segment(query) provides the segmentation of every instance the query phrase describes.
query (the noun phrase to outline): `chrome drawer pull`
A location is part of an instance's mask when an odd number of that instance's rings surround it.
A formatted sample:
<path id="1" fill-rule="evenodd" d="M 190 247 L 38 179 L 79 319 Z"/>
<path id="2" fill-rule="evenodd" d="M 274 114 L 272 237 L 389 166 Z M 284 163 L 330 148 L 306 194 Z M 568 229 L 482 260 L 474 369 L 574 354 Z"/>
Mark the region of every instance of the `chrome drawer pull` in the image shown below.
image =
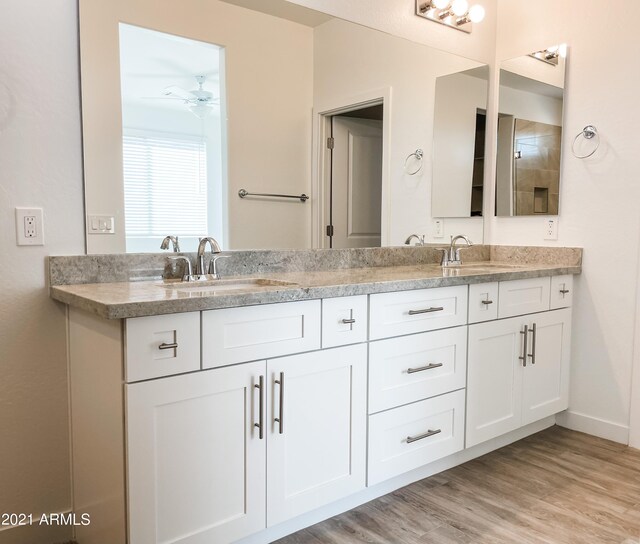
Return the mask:
<path id="1" fill-rule="evenodd" d="M 421 435 L 414 437 L 408 436 L 406 440 L 408 444 L 409 443 L 412 443 L 429 437 L 433 436 L 442 432 L 440 428 L 435 430 L 430 430 L 427 432 Z"/>
<path id="2" fill-rule="evenodd" d="M 356 323 L 356 319 L 352 319 L 354 318 L 350 319 L 343 319 L 340 321 L 344 324 L 352 324 Z"/>
<path id="3" fill-rule="evenodd" d="M 493 304 L 493 301 L 491 300 L 484 300 L 480 302 L 484 305 L 489 305 Z"/>
<path id="4" fill-rule="evenodd" d="M 443 366 L 443 363 L 432 363 L 428 365 L 423 367 L 415 368 L 409 368 L 407 371 L 408 374 L 412 374 L 441 367 Z"/>
<path id="5" fill-rule="evenodd" d="M 531 359 L 531 363 L 535 365 L 536 361 L 536 351 L 537 327 L 536 323 L 533 323 L 532 328 L 532 345 L 531 354 L 528 355 Z"/>
<path id="6" fill-rule="evenodd" d="M 176 342 L 172 343 L 163 343 L 158 346 L 158 349 L 161 350 L 177 349 L 178 347 L 178 343 L 174 343 Z"/>
<path id="7" fill-rule="evenodd" d="M 564 295 L 569 293 L 570 291 L 567 289 L 562 289 L 561 288 L 560 293 Z"/>
<path id="8" fill-rule="evenodd" d="M 409 310 L 408 314 L 411 315 L 416 315 L 430 313 L 439 312 L 444 310 L 444 307 L 431 307 L 431 308 L 419 310 Z"/>
<path id="9" fill-rule="evenodd" d="M 264 376 L 260 375 L 259 378 L 259 383 L 254 385 L 255 388 L 259 389 L 259 422 L 254 424 L 254 428 L 255 427 L 259 429 L 259 438 L 261 441 L 264 437 L 264 381 Z"/>
<path id="10" fill-rule="evenodd" d="M 527 356 L 527 352 L 528 338 L 529 329 L 528 325 L 525 325 L 523 331 L 520 331 L 520 334 L 524 336 L 522 354 L 523 355 L 518 358 L 523 362 L 523 366 L 526 367 Z"/>
<path id="11" fill-rule="evenodd" d="M 284 425 L 284 397 L 285 377 L 284 372 L 280 372 L 279 380 L 274 380 L 274 383 L 279 385 L 279 417 L 274 418 L 274 422 L 278 423 L 279 427 L 279 434 L 283 434 L 284 430 L 283 423 Z"/>

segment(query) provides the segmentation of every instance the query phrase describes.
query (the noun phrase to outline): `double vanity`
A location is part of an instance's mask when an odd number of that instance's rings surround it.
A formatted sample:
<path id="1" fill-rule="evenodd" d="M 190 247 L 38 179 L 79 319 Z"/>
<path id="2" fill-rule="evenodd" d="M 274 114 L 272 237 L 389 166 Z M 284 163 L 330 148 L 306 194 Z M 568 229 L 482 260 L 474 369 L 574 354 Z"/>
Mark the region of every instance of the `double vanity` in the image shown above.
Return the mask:
<path id="1" fill-rule="evenodd" d="M 475 254 L 480 260 L 447 270 L 438 266 L 433 248 L 359 250 L 359 259 L 371 264 L 386 251 L 385 266 L 355 267 L 343 261 L 307 270 L 286 268 L 292 256 L 271 257 L 282 269 L 271 272 L 249 268 L 240 251 L 224 263 L 234 276 L 195 285 L 177 280 L 116 281 L 157 267 L 163 257 L 141 266 L 140 256 L 51 257 L 51 297 L 68 305 L 75 512 L 91 512 L 92 525 L 78 529 L 78 543 L 146 544 L 160 542 L 189 543 L 266 542 L 396 488 L 472 458 L 552 424 L 554 415 L 568 407 L 573 275 L 581 271 L 581 250 L 549 249 L 546 261 L 561 264 L 535 264 L 536 251 L 510 250 L 486 247 Z M 83 266 L 90 271 L 85 280 L 97 283 L 79 283 Z M 319 263 L 328 252 L 308 251 Z M 122 261 L 107 267 L 109 259 Z"/>

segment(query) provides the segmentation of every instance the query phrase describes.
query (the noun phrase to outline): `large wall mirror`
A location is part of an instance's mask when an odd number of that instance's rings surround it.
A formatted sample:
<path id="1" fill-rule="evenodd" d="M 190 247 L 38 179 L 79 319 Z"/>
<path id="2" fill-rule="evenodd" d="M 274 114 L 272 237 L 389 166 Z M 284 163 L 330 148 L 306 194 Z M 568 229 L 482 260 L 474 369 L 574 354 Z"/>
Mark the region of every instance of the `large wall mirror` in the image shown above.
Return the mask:
<path id="1" fill-rule="evenodd" d="M 502 62 L 500 70 L 498 137 L 496 169 L 496 216 L 559 215 L 559 206 L 564 100 L 566 45 L 555 45 L 521 57 Z"/>
<path id="2" fill-rule="evenodd" d="M 481 206 L 488 68 L 480 63 L 317 12 L 283 0 L 184 0 L 180 2 L 149 0 L 80 0 L 80 17 L 87 240 L 88 253 L 157 252 L 165 235 L 179 236 L 182 251 L 195 251 L 199 237 L 210 235 L 219 240 L 223 249 L 334 248 L 402 245 L 411 233 L 431 235 L 433 217 L 453 217 L 450 234 L 466 234 L 476 243 L 482 242 Z"/>

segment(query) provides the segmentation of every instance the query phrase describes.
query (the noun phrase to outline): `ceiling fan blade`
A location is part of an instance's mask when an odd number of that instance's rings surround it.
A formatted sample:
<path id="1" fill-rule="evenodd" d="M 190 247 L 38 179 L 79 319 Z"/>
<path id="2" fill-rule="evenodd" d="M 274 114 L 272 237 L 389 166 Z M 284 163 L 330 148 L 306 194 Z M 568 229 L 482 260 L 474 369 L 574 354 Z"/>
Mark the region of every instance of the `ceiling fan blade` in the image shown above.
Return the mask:
<path id="1" fill-rule="evenodd" d="M 179 97 L 167 96 L 160 97 L 154 96 L 142 96 L 141 99 L 158 100 L 169 100 L 180 101 L 184 102 L 185 99 Z"/>
<path id="2" fill-rule="evenodd" d="M 185 100 L 193 100 L 194 98 L 193 93 L 182 88 L 177 86 L 168 86 L 162 91 L 165 96 L 173 95 Z"/>

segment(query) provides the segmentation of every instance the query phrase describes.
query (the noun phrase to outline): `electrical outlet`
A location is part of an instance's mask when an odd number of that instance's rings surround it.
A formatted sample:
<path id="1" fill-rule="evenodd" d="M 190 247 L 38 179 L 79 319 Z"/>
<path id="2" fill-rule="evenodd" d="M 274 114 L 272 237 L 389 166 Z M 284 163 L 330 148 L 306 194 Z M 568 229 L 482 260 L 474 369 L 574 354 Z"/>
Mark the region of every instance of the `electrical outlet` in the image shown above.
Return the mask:
<path id="1" fill-rule="evenodd" d="M 18 246 L 31 246 L 44 245 L 43 208 L 15 208 L 16 228 L 16 242 Z"/>
<path id="2" fill-rule="evenodd" d="M 434 219 L 433 224 L 433 238 L 443 238 L 444 236 L 444 220 L 442 219 Z"/>
<path id="3" fill-rule="evenodd" d="M 546 218 L 544 224 L 544 240 L 558 240 L 558 218 Z"/>

